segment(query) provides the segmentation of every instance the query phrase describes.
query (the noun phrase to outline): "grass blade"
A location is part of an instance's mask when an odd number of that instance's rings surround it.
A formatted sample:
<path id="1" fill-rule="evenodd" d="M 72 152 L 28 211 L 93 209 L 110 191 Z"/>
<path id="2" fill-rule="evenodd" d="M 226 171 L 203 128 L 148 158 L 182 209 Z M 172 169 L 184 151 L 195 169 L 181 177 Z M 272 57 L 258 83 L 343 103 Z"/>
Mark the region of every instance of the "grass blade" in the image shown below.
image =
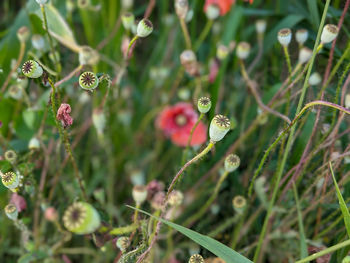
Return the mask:
<path id="1" fill-rule="evenodd" d="M 136 210 L 149 216 L 155 218 L 153 219 L 159 220 L 163 223 L 178 231 L 189 238 L 195 242 L 208 250 L 217 256 L 222 259 L 227 263 L 253 263 L 251 261 L 237 252 L 228 247 L 221 243 L 207 236 L 201 234 L 177 224 L 171 222 L 152 215 L 142 210 L 135 208 L 131 206 L 126 206 Z"/>
<path id="2" fill-rule="evenodd" d="M 329 162 L 330 169 L 335 186 L 338 199 L 340 207 L 341 210 L 344 218 L 344 221 L 348 236 L 350 237 L 350 214 L 346 204 L 343 198 L 336 180 L 334 174 L 331 162 Z"/>

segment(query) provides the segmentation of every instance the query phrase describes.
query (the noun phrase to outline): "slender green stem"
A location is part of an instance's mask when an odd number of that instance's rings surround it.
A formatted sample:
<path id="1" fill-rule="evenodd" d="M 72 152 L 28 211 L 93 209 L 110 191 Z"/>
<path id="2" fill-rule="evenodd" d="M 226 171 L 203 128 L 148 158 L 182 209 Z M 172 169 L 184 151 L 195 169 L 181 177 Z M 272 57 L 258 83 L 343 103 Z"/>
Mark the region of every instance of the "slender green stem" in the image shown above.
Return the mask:
<path id="1" fill-rule="evenodd" d="M 350 239 L 345 241 L 344 241 L 328 248 L 314 254 L 303 259 L 297 261 L 294 263 L 304 263 L 309 262 L 320 257 L 324 255 L 330 254 L 330 253 L 340 249 L 342 248 L 350 245 Z"/>
<path id="2" fill-rule="evenodd" d="M 79 184 L 80 190 L 81 188 L 82 195 L 85 201 L 87 201 L 88 200 L 81 176 L 80 176 L 78 167 L 72 152 L 71 146 L 69 141 L 68 134 L 66 130 L 62 128 L 61 124 L 58 121 L 56 115 L 57 111 L 56 100 L 56 90 L 55 86 L 53 82 L 49 77 L 48 79 L 49 83 L 52 89 L 51 96 L 51 101 L 52 109 L 56 125 L 59 131 L 59 132 L 61 139 L 65 146 L 65 149 L 72 163 L 74 170 L 74 174 Z"/>
<path id="3" fill-rule="evenodd" d="M 292 73 L 292 69 L 290 57 L 288 49 L 288 46 L 283 46 L 283 48 L 287 64 L 288 68 L 289 75 L 291 76 Z"/>
<path id="4" fill-rule="evenodd" d="M 211 28 L 213 24 L 214 20 L 208 19 L 204 28 L 200 35 L 195 43 L 194 48 L 194 50 L 197 50 L 205 39 L 210 31 Z"/>
<path id="5" fill-rule="evenodd" d="M 109 232 L 110 235 L 122 235 L 128 233 L 130 233 L 137 229 L 140 226 L 137 224 L 133 224 L 126 226 L 122 227 L 114 228 L 110 231 Z"/>
<path id="6" fill-rule="evenodd" d="M 140 204 L 138 203 L 136 203 L 136 209 L 134 211 L 134 224 L 137 224 L 138 218 L 138 209 L 140 209 Z"/>
<path id="7" fill-rule="evenodd" d="M 188 30 L 186 23 L 184 19 L 180 18 L 180 23 L 181 27 L 185 40 L 186 44 L 186 48 L 189 49 L 193 48 L 192 47 L 190 36 Z"/>
<path id="8" fill-rule="evenodd" d="M 126 54 L 126 58 L 130 57 L 129 56 L 129 51 L 134 42 L 138 39 L 138 37 L 136 34 L 134 37 L 130 42 L 128 46 L 128 48 Z"/>
<path id="9" fill-rule="evenodd" d="M 54 63 L 56 68 L 56 72 L 60 73 L 59 72 L 61 71 L 61 67 L 57 57 L 56 58 L 56 53 L 54 47 L 52 38 L 49 32 L 47 20 L 47 18 L 44 5 L 42 3 L 40 6 L 43 17 L 44 25 L 49 41 L 50 48 L 53 56 Z"/>
<path id="10" fill-rule="evenodd" d="M 190 144 L 192 140 L 193 134 L 198 125 L 204 116 L 206 114 L 202 113 L 201 113 L 194 126 L 192 127 L 189 138 L 188 139 L 185 151 L 183 155 L 182 164 L 184 164 L 185 160 L 187 157 L 188 149 L 189 151 Z"/>

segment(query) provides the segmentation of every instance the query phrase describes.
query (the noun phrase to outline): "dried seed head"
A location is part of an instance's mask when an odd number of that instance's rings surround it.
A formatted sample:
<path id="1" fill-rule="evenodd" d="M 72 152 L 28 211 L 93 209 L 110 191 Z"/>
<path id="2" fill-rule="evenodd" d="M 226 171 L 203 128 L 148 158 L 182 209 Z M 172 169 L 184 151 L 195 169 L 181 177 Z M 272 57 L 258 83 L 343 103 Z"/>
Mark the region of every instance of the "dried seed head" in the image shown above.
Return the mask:
<path id="1" fill-rule="evenodd" d="M 202 256 L 198 254 L 195 254 L 191 256 L 188 262 L 189 263 L 204 263 L 204 260 Z"/>
<path id="2" fill-rule="evenodd" d="M 305 29 L 300 29 L 296 31 L 296 36 L 295 34 L 296 40 L 300 45 L 303 45 L 306 41 L 308 37 L 308 31 Z"/>
<path id="3" fill-rule="evenodd" d="M 133 187 L 132 194 L 133 198 L 137 205 L 141 205 L 147 198 L 148 193 L 147 188 L 146 186 L 142 185 L 136 185 Z"/>
<path id="4" fill-rule="evenodd" d="M 31 39 L 32 44 L 35 49 L 39 50 L 43 50 L 45 47 L 45 41 L 43 37 L 39 34 L 34 34 Z"/>
<path id="5" fill-rule="evenodd" d="M 216 115 L 212 120 L 210 124 L 209 130 L 209 134 L 211 141 L 216 142 L 221 140 L 227 133 L 230 129 L 230 123 L 229 119 L 225 116 L 221 115 Z"/>
<path id="6" fill-rule="evenodd" d="M 225 171 L 229 172 L 233 172 L 234 171 L 239 167 L 240 163 L 240 158 L 235 154 L 231 154 L 226 157 L 224 165 L 225 169 Z"/>
<path id="7" fill-rule="evenodd" d="M 262 34 L 265 32 L 266 28 L 266 20 L 262 19 L 260 19 L 256 21 L 255 25 L 257 33 Z"/>
<path id="8" fill-rule="evenodd" d="M 3 185 L 13 191 L 15 191 L 19 185 L 20 183 L 20 176 L 17 174 L 13 172 L 6 172 L 5 174 L 1 174 L 1 177 Z"/>
<path id="9" fill-rule="evenodd" d="M 85 202 L 76 202 L 71 205 L 65 212 L 63 218 L 64 226 L 70 231 L 77 234 L 89 234 L 95 232 L 99 228 L 100 224 L 100 217 L 98 213 L 93 206 Z"/>
<path id="10" fill-rule="evenodd" d="M 151 21 L 147 19 L 143 19 L 138 23 L 137 30 L 137 36 L 142 38 L 146 37 L 152 33 L 153 29 L 153 25 Z"/>
<path id="11" fill-rule="evenodd" d="M 20 27 L 17 31 L 17 36 L 20 42 L 26 42 L 28 40 L 30 33 L 29 29 L 27 28 L 29 27 L 24 26 Z"/>
<path id="12" fill-rule="evenodd" d="M 290 44 L 292 37 L 292 33 L 290 29 L 288 28 L 283 28 L 285 29 L 281 29 L 278 33 L 278 37 L 277 35 L 278 40 L 282 46 L 288 46 Z"/>
<path id="13" fill-rule="evenodd" d="M 216 53 L 216 57 L 220 60 L 223 60 L 227 58 L 228 54 L 230 53 L 230 49 L 226 46 L 221 44 L 217 47 Z"/>
<path id="14" fill-rule="evenodd" d="M 199 112 L 203 113 L 207 113 L 210 109 L 212 104 L 211 105 L 211 101 L 210 98 L 206 97 L 202 97 L 198 100 L 198 104 L 197 104 Z"/>
<path id="15" fill-rule="evenodd" d="M 13 204 L 8 204 L 7 206 L 6 204 L 5 210 L 4 208 L 5 212 L 5 213 L 9 219 L 13 220 L 17 220 L 18 216 L 18 211 L 15 205 Z"/>
<path id="16" fill-rule="evenodd" d="M 9 151 L 6 151 L 4 155 L 5 159 L 11 163 L 15 163 L 17 159 L 17 155 L 15 151 L 11 150 L 7 150 Z"/>
<path id="17" fill-rule="evenodd" d="M 123 236 L 121 237 L 119 237 L 116 242 L 116 246 L 120 249 L 122 253 L 126 252 L 127 249 L 130 245 L 130 241 L 129 237 Z"/>
<path id="18" fill-rule="evenodd" d="M 214 20 L 220 16 L 220 9 L 218 5 L 214 4 L 210 4 L 207 8 L 205 14 L 206 12 L 206 15 L 209 20 Z"/>
<path id="19" fill-rule="evenodd" d="M 38 78 L 43 74 L 43 70 L 39 64 L 35 61 L 33 60 L 29 60 L 25 62 L 22 67 L 22 71 L 24 75 L 30 78 Z"/>
<path id="20" fill-rule="evenodd" d="M 332 24 L 328 24 L 324 26 L 321 36 L 321 43 L 326 44 L 331 42 L 337 37 L 339 30 L 337 26 Z"/>
<path id="21" fill-rule="evenodd" d="M 180 19 L 185 19 L 187 15 L 189 8 L 188 4 L 188 0 L 175 0 L 175 11 L 177 15 Z"/>
<path id="22" fill-rule="evenodd" d="M 312 50 L 306 47 L 304 47 L 300 49 L 299 54 L 298 62 L 302 64 L 306 63 L 307 62 L 311 59 L 312 55 Z"/>
<path id="23" fill-rule="evenodd" d="M 321 75 L 317 72 L 313 72 L 315 73 L 312 73 L 309 79 L 309 85 L 311 86 L 315 86 L 320 84 L 322 80 L 322 79 Z"/>
<path id="24" fill-rule="evenodd" d="M 182 204 L 184 197 L 183 193 L 179 191 L 175 190 L 174 191 L 173 190 L 169 196 L 168 202 L 170 206 L 178 206 Z"/>
<path id="25" fill-rule="evenodd" d="M 80 75 L 79 80 L 79 84 L 82 89 L 91 91 L 98 87 L 99 82 L 98 78 L 95 73 L 91 72 L 84 72 Z"/>
<path id="26" fill-rule="evenodd" d="M 244 211 L 246 207 L 247 201 L 246 203 L 246 199 L 243 196 L 239 195 L 238 195 L 234 197 L 232 201 L 233 207 L 235 211 L 239 214 L 242 214 Z"/>
<path id="27" fill-rule="evenodd" d="M 133 14 L 129 12 L 124 14 L 123 14 L 121 18 L 123 25 L 125 29 L 130 31 L 132 28 L 135 22 L 135 18 Z"/>
<path id="28" fill-rule="evenodd" d="M 96 50 L 95 50 L 88 46 L 84 46 L 80 48 L 79 53 L 79 61 L 80 65 L 93 65 L 97 64 L 99 60 L 99 56 Z"/>
<path id="29" fill-rule="evenodd" d="M 236 53 L 237 57 L 243 60 L 244 60 L 248 57 L 250 52 L 250 48 L 251 48 L 249 43 L 245 42 L 241 42 L 239 43 L 238 44 L 236 49 Z"/>
<path id="30" fill-rule="evenodd" d="M 28 144 L 28 148 L 31 150 L 35 150 L 40 148 L 40 144 L 39 140 L 35 137 L 32 137 L 29 142 Z"/>

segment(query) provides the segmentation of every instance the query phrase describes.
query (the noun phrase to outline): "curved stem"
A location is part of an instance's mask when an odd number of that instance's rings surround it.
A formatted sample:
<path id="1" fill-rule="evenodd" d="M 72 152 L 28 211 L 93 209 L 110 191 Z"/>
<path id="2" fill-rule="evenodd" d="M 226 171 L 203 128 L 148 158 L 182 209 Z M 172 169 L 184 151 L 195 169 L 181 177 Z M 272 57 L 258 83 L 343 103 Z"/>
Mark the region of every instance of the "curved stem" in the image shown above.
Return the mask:
<path id="1" fill-rule="evenodd" d="M 190 37 L 186 23 L 184 19 L 180 18 L 180 23 L 181 27 L 185 40 L 186 44 L 186 48 L 189 49 L 191 49 L 192 46 Z"/>
<path id="2" fill-rule="evenodd" d="M 292 69 L 290 57 L 288 49 L 288 46 L 283 46 L 283 48 L 287 64 L 288 68 L 289 75 L 293 74 L 292 73 Z"/>
<path id="3" fill-rule="evenodd" d="M 130 42 L 128 46 L 128 48 L 126 54 L 126 58 L 130 57 L 129 56 L 129 53 L 130 49 L 135 41 L 139 38 L 138 37 L 136 34 L 134 37 Z"/>
<path id="4" fill-rule="evenodd" d="M 194 46 L 194 50 L 197 50 L 200 46 L 208 34 L 213 24 L 214 20 L 208 19 L 204 28 L 199 37 Z"/>

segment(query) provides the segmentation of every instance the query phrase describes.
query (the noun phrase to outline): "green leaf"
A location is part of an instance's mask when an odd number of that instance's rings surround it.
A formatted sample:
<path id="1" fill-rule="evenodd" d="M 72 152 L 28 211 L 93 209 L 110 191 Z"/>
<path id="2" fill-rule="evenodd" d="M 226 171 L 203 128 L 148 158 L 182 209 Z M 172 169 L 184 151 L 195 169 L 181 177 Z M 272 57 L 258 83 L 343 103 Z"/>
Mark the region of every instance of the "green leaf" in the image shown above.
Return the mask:
<path id="1" fill-rule="evenodd" d="M 348 236 L 350 237 L 350 214 L 346 204 L 343 198 L 339 188 L 336 180 L 334 174 L 331 162 L 329 162 L 329 164 L 332 176 L 335 186 L 338 199 L 340 206 L 344 219 L 344 221 Z"/>
<path id="2" fill-rule="evenodd" d="M 319 24 L 320 24 L 320 18 L 317 6 L 317 0 L 307 0 L 308 8 L 311 15 L 310 19 L 312 24 L 313 24 L 314 28 L 317 29 Z"/>
<path id="3" fill-rule="evenodd" d="M 306 240 L 303 223 L 302 213 L 301 212 L 299 200 L 298 196 L 297 189 L 294 183 L 293 182 L 294 199 L 295 197 L 297 211 L 298 217 L 299 230 L 300 240 L 300 254 L 301 258 L 307 257 L 308 255 Z"/>
<path id="4" fill-rule="evenodd" d="M 34 251 L 25 254 L 20 257 L 17 262 L 20 263 L 25 263 L 36 262 L 41 259 L 43 259 L 47 257 L 47 254 L 42 251 Z"/>
<path id="5" fill-rule="evenodd" d="M 138 211 L 156 219 L 180 232 L 195 242 L 208 250 L 214 254 L 218 257 L 222 259 L 227 263 L 253 263 L 250 260 L 228 247 L 221 243 L 209 237 L 196 232 L 192 230 L 171 222 L 152 215 L 142 210 L 130 206 L 126 206 Z"/>

